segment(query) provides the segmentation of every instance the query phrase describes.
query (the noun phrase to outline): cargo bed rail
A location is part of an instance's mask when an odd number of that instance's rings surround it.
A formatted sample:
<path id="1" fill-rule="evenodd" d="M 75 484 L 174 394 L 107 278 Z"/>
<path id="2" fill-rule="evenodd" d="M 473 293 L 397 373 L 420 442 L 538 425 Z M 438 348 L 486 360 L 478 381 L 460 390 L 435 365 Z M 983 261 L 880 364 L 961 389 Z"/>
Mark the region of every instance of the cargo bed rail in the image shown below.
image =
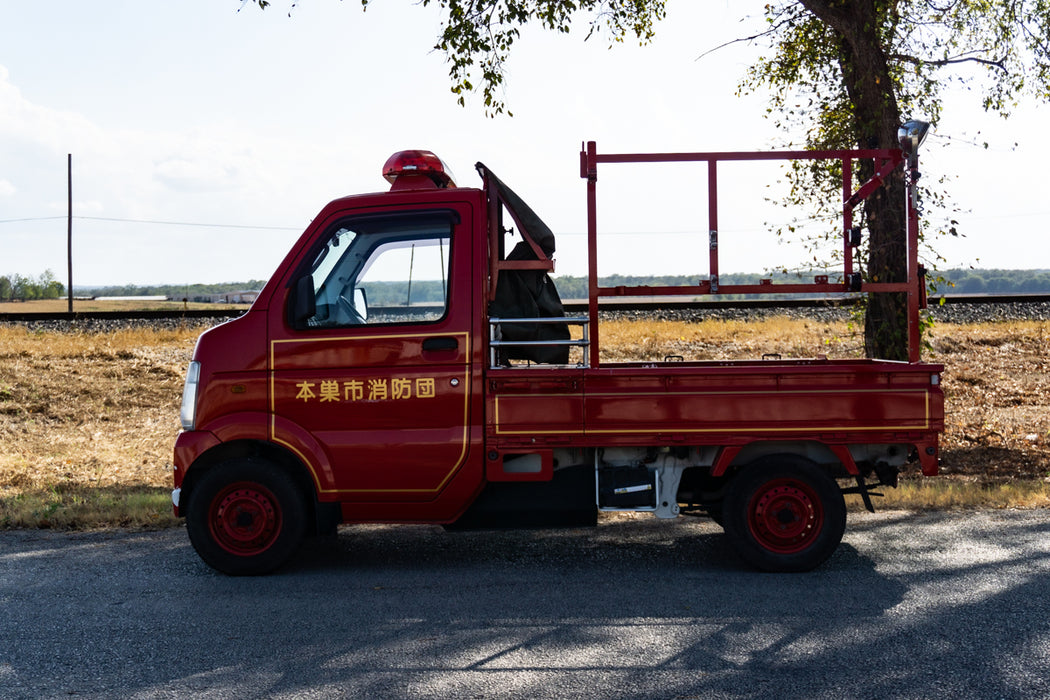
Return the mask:
<path id="1" fill-rule="evenodd" d="M 919 310 L 925 303 L 924 271 L 918 263 L 918 232 L 919 224 L 916 189 L 918 175 L 917 154 L 906 155 L 901 149 L 872 149 L 805 151 L 599 154 L 594 141 L 586 143 L 580 154 L 580 174 L 587 182 L 588 234 L 588 303 L 592 329 L 589 365 L 598 368 L 598 300 L 602 297 L 628 297 L 726 295 L 825 294 L 896 292 L 907 294 L 909 361 L 919 362 L 920 352 Z M 773 284 L 769 279 L 756 284 L 720 285 L 719 280 L 718 163 L 729 161 L 839 160 L 842 176 L 842 202 L 843 264 L 841 281 L 832 281 L 828 275 L 817 275 L 812 283 L 792 284 Z M 709 277 L 696 285 L 676 286 L 626 286 L 604 287 L 598 285 L 597 180 L 598 164 L 674 163 L 698 162 L 707 164 Z M 861 229 L 853 224 L 853 209 L 875 192 L 890 174 L 905 163 L 906 190 L 899 193 L 907 200 L 906 245 L 907 278 L 903 283 L 865 282 L 854 264 L 854 256 L 861 243 Z M 874 160 L 874 175 L 854 190 L 854 161 Z"/>

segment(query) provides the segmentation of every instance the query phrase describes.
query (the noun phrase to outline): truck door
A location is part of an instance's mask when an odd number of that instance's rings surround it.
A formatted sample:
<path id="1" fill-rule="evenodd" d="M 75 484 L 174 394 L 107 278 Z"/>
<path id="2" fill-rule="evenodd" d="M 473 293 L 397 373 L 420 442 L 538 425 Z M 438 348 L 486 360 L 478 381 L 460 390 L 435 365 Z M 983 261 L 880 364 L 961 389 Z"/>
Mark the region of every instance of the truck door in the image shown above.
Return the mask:
<path id="1" fill-rule="evenodd" d="M 347 212 L 331 216 L 323 232 L 287 282 L 289 293 L 285 308 L 271 309 L 270 336 L 272 439 L 289 447 L 309 464 L 322 497 L 335 495 L 342 501 L 372 502 L 381 501 L 419 502 L 434 500 L 469 459 L 471 428 L 471 209 L 466 203 L 437 208 L 378 212 Z"/>

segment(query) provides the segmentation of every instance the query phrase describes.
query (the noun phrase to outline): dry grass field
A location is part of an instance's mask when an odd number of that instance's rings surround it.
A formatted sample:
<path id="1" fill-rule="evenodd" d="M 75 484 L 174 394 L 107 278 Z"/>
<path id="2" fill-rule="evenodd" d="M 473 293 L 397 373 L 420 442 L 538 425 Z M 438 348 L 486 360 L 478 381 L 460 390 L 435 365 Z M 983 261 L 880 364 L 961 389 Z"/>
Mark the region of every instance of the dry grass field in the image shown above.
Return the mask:
<path id="1" fill-rule="evenodd" d="M 122 330 L 109 333 L 32 332 L 21 326 L 0 326 L 0 527 L 86 528 L 112 526 L 161 527 L 173 524 L 169 500 L 172 443 L 178 430 L 178 410 L 184 371 L 200 328 Z M 948 403 L 948 424 L 943 441 L 943 477 L 925 479 L 910 471 L 900 489 L 888 491 L 877 507 L 931 508 L 962 507 L 1047 507 L 1050 501 L 1050 323 L 1035 321 L 935 326 L 925 358 L 945 364 L 944 386 Z M 850 325 L 778 318 L 758 322 L 710 321 L 695 323 L 648 321 L 602 323 L 603 357 L 609 360 L 652 360 L 680 354 L 686 359 L 735 359 L 777 352 L 785 357 L 859 356 L 862 339 Z"/>
<path id="2" fill-rule="evenodd" d="M 17 326 L 0 327 L 0 527 L 36 525 L 66 527 L 77 521 L 87 527 L 106 524 L 142 525 L 166 522 L 170 509 L 156 506 L 158 490 L 170 481 L 172 443 L 178 429 L 178 410 L 185 367 L 200 329 L 189 327 L 173 331 L 129 330 L 106 334 L 32 332 Z M 130 498 L 148 502 L 150 496 L 155 505 L 131 512 L 112 523 L 113 504 Z"/>

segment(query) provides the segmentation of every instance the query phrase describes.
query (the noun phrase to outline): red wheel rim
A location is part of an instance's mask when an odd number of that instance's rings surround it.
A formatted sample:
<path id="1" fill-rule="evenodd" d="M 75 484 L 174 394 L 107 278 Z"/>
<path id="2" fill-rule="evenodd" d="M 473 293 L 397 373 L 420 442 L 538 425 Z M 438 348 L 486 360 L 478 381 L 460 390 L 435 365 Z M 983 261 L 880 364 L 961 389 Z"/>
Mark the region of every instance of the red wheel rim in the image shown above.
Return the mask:
<path id="1" fill-rule="evenodd" d="M 748 524 L 752 534 L 760 545 L 770 551 L 783 554 L 793 554 L 805 550 L 822 529 L 824 518 L 824 511 L 818 494 L 807 484 L 795 479 L 785 478 L 769 481 L 760 487 L 751 500 L 748 511 Z"/>
<path id="2" fill-rule="evenodd" d="M 277 500 L 269 490 L 257 484 L 243 482 L 230 485 L 217 494 L 211 504 L 209 526 L 215 541 L 226 551 L 239 556 L 256 555 L 268 549 L 275 541 L 280 531 L 281 513 Z"/>

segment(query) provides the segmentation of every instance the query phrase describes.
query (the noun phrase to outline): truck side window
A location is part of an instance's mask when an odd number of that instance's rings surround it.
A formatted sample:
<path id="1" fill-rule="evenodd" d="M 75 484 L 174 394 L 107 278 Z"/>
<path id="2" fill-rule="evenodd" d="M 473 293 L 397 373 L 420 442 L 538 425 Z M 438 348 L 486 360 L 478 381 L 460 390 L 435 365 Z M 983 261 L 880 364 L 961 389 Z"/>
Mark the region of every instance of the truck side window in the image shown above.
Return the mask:
<path id="1" fill-rule="evenodd" d="M 430 211 L 378 216 L 369 215 L 344 219 L 331 229 L 309 268 L 303 272 L 312 279 L 312 284 L 302 286 L 303 292 L 309 287 L 313 290 L 313 314 L 294 323 L 299 327 L 310 328 L 344 327 L 363 324 L 424 323 L 438 321 L 446 315 L 447 307 L 451 242 L 456 216 L 452 211 Z"/>

